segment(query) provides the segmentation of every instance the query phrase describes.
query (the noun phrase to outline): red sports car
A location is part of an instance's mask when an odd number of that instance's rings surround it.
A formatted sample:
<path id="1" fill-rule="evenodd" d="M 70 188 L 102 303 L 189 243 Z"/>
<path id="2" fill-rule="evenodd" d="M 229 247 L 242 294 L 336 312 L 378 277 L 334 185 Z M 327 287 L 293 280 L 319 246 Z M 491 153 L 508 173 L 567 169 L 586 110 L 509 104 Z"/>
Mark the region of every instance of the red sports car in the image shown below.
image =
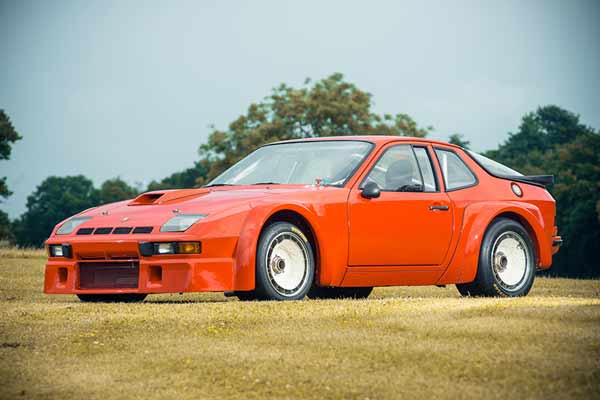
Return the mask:
<path id="1" fill-rule="evenodd" d="M 76 294 L 82 301 L 140 301 L 149 293 L 223 291 L 243 299 L 297 300 L 307 296 L 315 298 L 367 297 L 375 286 L 455 284 L 462 295 L 483 296 L 523 296 L 531 289 L 536 271 L 549 268 L 561 242 L 555 223 L 555 202 L 544 186 L 552 182 L 552 176 L 525 176 L 490 159 L 451 144 L 418 138 L 369 136 L 304 139 L 268 144 L 253 152 L 202 188 L 148 192 L 133 199 L 86 210 L 58 224 L 46 243 L 49 255 L 45 276 L 45 293 Z"/>

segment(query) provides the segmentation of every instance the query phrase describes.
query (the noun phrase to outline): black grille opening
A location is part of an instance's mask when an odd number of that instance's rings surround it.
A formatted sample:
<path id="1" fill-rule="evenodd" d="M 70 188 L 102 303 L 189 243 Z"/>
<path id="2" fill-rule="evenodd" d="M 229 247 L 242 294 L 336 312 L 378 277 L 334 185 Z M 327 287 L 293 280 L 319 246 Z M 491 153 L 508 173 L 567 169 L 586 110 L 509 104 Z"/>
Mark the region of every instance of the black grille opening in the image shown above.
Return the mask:
<path id="1" fill-rule="evenodd" d="M 142 234 L 151 233 L 153 229 L 153 227 L 137 227 L 133 230 L 133 234 Z"/>
<path id="2" fill-rule="evenodd" d="M 112 232 L 113 228 L 111 227 L 102 227 L 100 228 L 96 228 L 94 232 L 94 235 L 98 235 L 109 234 Z"/>
<path id="3" fill-rule="evenodd" d="M 129 234 L 133 228 L 131 227 L 118 227 L 114 229 L 113 234 Z"/>
<path id="4" fill-rule="evenodd" d="M 93 233 L 94 229 L 95 228 L 81 228 L 77 231 L 77 235 L 90 235 Z"/>
<path id="5" fill-rule="evenodd" d="M 139 277 L 139 264 L 136 262 L 123 262 L 101 263 L 94 263 L 87 262 L 83 263 L 79 263 L 79 289 L 86 289 L 123 288 L 137 288 Z"/>

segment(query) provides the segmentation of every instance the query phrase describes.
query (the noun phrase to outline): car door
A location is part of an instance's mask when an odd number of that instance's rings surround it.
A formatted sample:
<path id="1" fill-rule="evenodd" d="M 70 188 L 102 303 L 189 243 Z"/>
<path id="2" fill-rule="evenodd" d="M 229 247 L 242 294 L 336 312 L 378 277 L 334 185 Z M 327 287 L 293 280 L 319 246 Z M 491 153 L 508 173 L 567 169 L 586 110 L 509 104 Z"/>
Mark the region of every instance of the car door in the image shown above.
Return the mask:
<path id="1" fill-rule="evenodd" d="M 428 145 L 395 144 L 386 145 L 375 163 L 360 184 L 351 190 L 349 201 L 349 266 L 438 266 L 442 264 L 448 251 L 453 233 L 453 205 L 446 193 L 441 192 L 433 162 L 433 153 Z M 376 182 L 382 192 L 378 198 L 364 198 L 361 194 L 362 187 L 369 182 Z"/>

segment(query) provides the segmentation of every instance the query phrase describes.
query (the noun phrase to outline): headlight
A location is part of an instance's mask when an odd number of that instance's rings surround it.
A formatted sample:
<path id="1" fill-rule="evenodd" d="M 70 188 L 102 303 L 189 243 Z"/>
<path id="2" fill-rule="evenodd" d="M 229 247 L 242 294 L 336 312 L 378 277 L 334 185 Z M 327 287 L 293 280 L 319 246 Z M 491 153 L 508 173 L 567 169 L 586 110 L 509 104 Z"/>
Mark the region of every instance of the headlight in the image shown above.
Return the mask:
<path id="1" fill-rule="evenodd" d="M 72 248 L 70 244 L 63 244 L 61 245 L 48 245 L 48 250 L 50 258 L 51 257 L 59 257 L 72 258 L 73 253 L 72 252 Z"/>
<path id="2" fill-rule="evenodd" d="M 155 255 L 182 254 L 200 254 L 202 250 L 201 242 L 140 242 L 139 245 L 140 254 L 143 256 L 148 257 Z"/>
<path id="3" fill-rule="evenodd" d="M 71 233 L 79 226 L 90 219 L 92 218 L 90 217 L 75 217 L 68 220 L 64 223 L 60 227 L 57 231 L 56 234 L 60 235 L 69 234 Z"/>
<path id="4" fill-rule="evenodd" d="M 49 248 L 49 252 L 50 256 L 55 257 L 62 257 L 63 255 L 63 250 L 62 245 L 50 245 Z"/>
<path id="5" fill-rule="evenodd" d="M 157 254 L 174 254 L 175 252 L 175 247 L 173 243 L 156 243 L 154 246 L 154 253 Z"/>
<path id="6" fill-rule="evenodd" d="M 182 214 L 176 216 L 172 218 L 160 228 L 160 232 L 183 232 L 187 230 L 190 226 L 207 216 L 207 214 Z"/>

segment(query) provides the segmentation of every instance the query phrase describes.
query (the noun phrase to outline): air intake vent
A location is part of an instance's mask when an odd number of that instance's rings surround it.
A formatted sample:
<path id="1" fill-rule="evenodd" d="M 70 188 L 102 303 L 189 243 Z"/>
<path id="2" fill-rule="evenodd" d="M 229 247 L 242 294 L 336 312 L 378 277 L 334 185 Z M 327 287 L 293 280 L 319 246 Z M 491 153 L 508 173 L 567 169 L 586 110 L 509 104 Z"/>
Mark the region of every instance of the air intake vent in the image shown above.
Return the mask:
<path id="1" fill-rule="evenodd" d="M 137 288 L 139 279 L 139 262 L 115 262 L 105 263 L 81 262 L 79 265 L 79 289 L 101 289 L 124 288 Z"/>
<path id="2" fill-rule="evenodd" d="M 96 228 L 95 232 L 94 230 L 94 235 L 102 235 L 109 234 L 112 232 L 113 228 L 111 227 L 103 227 L 99 228 Z"/>
<path id="3" fill-rule="evenodd" d="M 140 227 L 119 227 L 115 228 L 111 227 L 87 228 L 81 228 L 77 231 L 76 235 L 104 235 L 113 234 L 117 235 L 132 234 L 145 234 L 152 233 L 154 227 L 148 226 L 144 226 Z"/>
<path id="4" fill-rule="evenodd" d="M 159 200 L 166 192 L 162 191 L 164 192 L 152 192 L 143 194 L 137 197 L 128 204 L 130 205 L 147 205 L 152 204 Z"/>
<path id="5" fill-rule="evenodd" d="M 153 227 L 137 227 L 133 230 L 133 234 L 144 234 L 151 233 L 153 229 Z"/>

